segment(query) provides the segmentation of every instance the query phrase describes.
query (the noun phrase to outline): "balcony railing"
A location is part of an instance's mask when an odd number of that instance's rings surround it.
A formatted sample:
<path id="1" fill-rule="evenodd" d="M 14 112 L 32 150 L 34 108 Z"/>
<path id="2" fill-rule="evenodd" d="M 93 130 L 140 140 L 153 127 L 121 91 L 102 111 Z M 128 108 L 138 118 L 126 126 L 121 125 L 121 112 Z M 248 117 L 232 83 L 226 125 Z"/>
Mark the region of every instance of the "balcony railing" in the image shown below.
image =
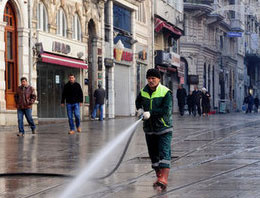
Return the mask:
<path id="1" fill-rule="evenodd" d="M 214 2 L 214 0 L 184 0 L 184 3 L 199 4 L 212 5 Z"/>

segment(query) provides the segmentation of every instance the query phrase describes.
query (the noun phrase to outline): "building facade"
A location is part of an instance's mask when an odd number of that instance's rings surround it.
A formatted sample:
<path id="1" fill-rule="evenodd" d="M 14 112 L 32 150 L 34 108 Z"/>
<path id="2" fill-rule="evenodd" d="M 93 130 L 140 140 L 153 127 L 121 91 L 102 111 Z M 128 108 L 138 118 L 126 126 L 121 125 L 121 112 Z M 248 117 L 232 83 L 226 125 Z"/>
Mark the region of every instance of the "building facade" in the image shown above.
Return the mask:
<path id="1" fill-rule="evenodd" d="M 93 93 L 99 83 L 103 84 L 104 79 L 103 76 L 103 44 L 102 40 L 104 32 L 102 27 L 103 25 L 104 1 L 71 1 L 35 0 L 32 9 L 32 31 L 33 61 L 33 68 L 32 72 L 36 79 L 38 100 L 37 109 L 37 114 L 39 118 L 57 118 L 66 117 L 65 109 L 60 106 L 61 96 L 64 85 L 68 82 L 68 75 L 71 73 L 75 75 L 76 79 L 82 86 L 84 97 L 84 104 L 81 111 L 83 119 L 88 119 L 91 110 L 93 106 Z"/>
<path id="2" fill-rule="evenodd" d="M 16 109 L 14 98 L 14 95 L 18 86 L 20 82 L 20 77 L 24 76 L 28 78 L 29 82 L 34 86 L 36 85 L 36 82 L 31 74 L 32 67 L 31 69 L 29 62 L 30 53 L 29 46 L 29 32 L 28 20 L 30 13 L 30 7 L 29 2 L 17 0 L 11 1 L 4 0 L 0 2 L 0 47 L 0 89 L 0 125 L 16 124 L 17 120 Z M 35 108 L 34 109 L 34 115 L 36 115 Z"/>
<path id="3" fill-rule="evenodd" d="M 177 88 L 179 83 L 184 84 L 184 67 L 181 63 L 180 54 L 180 40 L 179 40 L 183 33 L 183 24 L 180 22 L 183 21 L 183 1 L 170 1 L 159 0 L 154 2 L 154 11 L 153 15 L 154 23 L 154 34 L 153 38 L 154 54 L 154 66 L 161 71 L 161 82 L 168 87 L 173 91 L 173 96 L 174 102 L 173 109 L 175 112 L 178 111 L 176 95 Z"/>
<path id="4" fill-rule="evenodd" d="M 232 9 L 226 8 L 234 2 L 225 0 L 221 1 L 206 1 L 202 0 L 200 1 L 184 0 L 184 35 L 181 39 L 181 55 L 186 65 L 185 76 L 185 83 L 187 83 L 188 89 L 192 91 L 195 85 L 200 88 L 205 87 L 211 95 L 211 108 L 221 112 L 233 111 L 238 109 L 238 102 L 241 107 L 240 92 L 240 88 L 244 86 L 241 83 L 241 77 L 244 70 L 243 57 L 244 59 L 243 48 L 239 43 L 241 44 L 240 38 L 234 37 L 231 33 L 242 35 L 243 27 L 241 21 L 237 16 L 233 15 Z"/>
<path id="5" fill-rule="evenodd" d="M 114 0 L 115 1 L 108 0 L 105 4 L 105 69 L 107 97 L 107 102 L 106 106 L 108 118 L 113 118 L 117 116 L 131 116 L 135 115 L 135 102 L 136 94 L 144 84 L 145 82 L 144 76 L 147 69 L 152 52 L 150 47 L 151 41 L 150 31 L 151 17 L 150 12 L 151 5 L 150 1 Z"/>

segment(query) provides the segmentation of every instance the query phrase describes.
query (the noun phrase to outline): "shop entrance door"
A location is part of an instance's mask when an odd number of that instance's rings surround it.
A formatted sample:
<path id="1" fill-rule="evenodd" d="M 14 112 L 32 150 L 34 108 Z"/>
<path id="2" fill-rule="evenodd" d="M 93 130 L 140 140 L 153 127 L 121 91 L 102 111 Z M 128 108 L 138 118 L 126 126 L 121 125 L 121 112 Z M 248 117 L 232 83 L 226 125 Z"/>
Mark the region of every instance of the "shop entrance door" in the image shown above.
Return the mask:
<path id="1" fill-rule="evenodd" d="M 75 74 L 77 80 L 79 80 L 79 69 L 68 68 L 61 66 L 60 66 L 41 63 L 37 65 L 37 74 L 38 78 L 37 80 L 38 102 L 39 100 L 38 107 L 38 117 L 41 118 L 62 118 L 67 117 L 66 111 L 66 107 L 61 107 L 61 103 L 62 91 L 64 87 L 64 86 L 68 81 L 68 75 L 71 73 Z"/>

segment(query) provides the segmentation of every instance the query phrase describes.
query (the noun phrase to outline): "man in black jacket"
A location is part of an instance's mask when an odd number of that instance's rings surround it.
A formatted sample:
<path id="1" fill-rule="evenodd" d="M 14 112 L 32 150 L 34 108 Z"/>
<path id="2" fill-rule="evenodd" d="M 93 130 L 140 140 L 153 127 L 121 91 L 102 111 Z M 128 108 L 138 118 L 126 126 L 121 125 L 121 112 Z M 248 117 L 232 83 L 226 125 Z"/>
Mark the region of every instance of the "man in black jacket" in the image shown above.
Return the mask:
<path id="1" fill-rule="evenodd" d="M 69 82 L 65 84 L 62 94 L 61 106 L 62 105 L 63 107 L 66 99 L 67 116 L 68 115 L 70 129 L 69 134 L 74 134 L 75 132 L 75 127 L 73 117 L 73 113 L 75 117 L 76 126 L 77 128 L 77 132 L 81 132 L 80 123 L 80 106 L 82 106 L 83 98 L 83 93 L 80 84 L 76 82 L 75 76 L 74 74 L 70 74 L 69 77 Z"/>
<path id="2" fill-rule="evenodd" d="M 192 92 L 192 96 L 194 100 L 194 108 L 193 115 L 196 116 L 196 108 L 200 117 L 201 115 L 201 92 L 196 85 L 194 88 L 194 91 Z"/>
<path id="3" fill-rule="evenodd" d="M 179 110 L 181 116 L 185 115 L 184 114 L 184 109 L 186 98 L 187 95 L 185 87 L 184 89 L 182 84 L 180 84 L 177 90 L 177 95 Z"/>
<path id="4" fill-rule="evenodd" d="M 94 110 L 93 110 L 91 118 L 94 119 L 96 118 L 96 114 L 98 109 L 100 110 L 99 119 L 101 121 L 103 121 L 103 108 L 105 96 L 105 90 L 103 89 L 101 84 L 98 84 L 98 90 L 97 88 L 94 92 L 95 104 Z"/>

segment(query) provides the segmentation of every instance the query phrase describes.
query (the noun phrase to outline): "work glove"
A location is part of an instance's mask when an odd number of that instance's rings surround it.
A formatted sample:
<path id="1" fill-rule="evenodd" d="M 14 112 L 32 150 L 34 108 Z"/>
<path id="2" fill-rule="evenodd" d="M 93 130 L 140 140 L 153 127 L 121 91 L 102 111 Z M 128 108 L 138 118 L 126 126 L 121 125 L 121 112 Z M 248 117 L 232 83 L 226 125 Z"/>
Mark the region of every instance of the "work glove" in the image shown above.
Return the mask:
<path id="1" fill-rule="evenodd" d="M 150 117 L 150 112 L 149 111 L 145 111 L 143 114 L 143 120 L 148 120 Z"/>
<path id="2" fill-rule="evenodd" d="M 141 107 L 140 109 L 137 110 L 137 117 L 139 118 L 143 115 L 144 111 Z"/>

